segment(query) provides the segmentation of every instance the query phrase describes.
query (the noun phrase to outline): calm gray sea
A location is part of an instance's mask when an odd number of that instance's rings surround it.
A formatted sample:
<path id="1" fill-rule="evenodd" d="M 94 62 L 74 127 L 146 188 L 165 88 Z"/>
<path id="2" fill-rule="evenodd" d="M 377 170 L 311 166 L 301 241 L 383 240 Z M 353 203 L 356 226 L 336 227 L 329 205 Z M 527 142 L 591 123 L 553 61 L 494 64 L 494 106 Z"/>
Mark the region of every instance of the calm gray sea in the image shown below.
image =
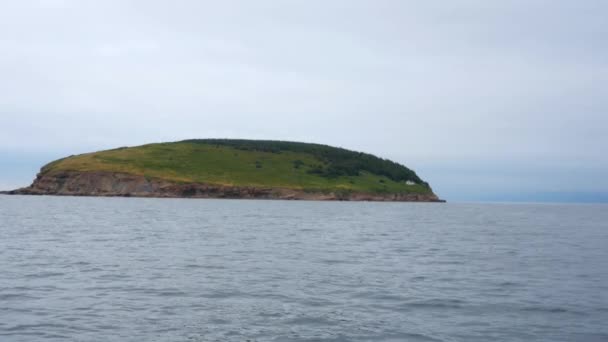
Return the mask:
<path id="1" fill-rule="evenodd" d="M 0 196 L 0 341 L 450 341 L 608 341 L 608 205 L 356 203 L 330 202 Z"/>

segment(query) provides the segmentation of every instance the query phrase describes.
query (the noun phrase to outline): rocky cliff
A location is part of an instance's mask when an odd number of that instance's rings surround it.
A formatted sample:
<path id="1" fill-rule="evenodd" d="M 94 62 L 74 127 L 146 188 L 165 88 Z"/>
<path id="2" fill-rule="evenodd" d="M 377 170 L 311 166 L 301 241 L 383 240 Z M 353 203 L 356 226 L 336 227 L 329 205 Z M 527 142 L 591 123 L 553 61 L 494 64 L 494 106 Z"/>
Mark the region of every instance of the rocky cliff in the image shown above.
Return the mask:
<path id="1" fill-rule="evenodd" d="M 90 172 L 60 171 L 58 172 L 43 172 L 39 174 L 31 186 L 7 192 L 7 194 L 40 195 L 96 196 L 149 197 L 184 198 L 222 198 L 245 199 L 276 199 L 299 200 L 333 200 L 356 201 L 392 201 L 425 202 L 443 202 L 435 194 L 397 193 L 369 193 L 349 191 L 308 191 L 284 188 L 257 187 L 245 186 L 226 186 L 198 183 L 180 183 L 124 173 L 98 171 Z"/>

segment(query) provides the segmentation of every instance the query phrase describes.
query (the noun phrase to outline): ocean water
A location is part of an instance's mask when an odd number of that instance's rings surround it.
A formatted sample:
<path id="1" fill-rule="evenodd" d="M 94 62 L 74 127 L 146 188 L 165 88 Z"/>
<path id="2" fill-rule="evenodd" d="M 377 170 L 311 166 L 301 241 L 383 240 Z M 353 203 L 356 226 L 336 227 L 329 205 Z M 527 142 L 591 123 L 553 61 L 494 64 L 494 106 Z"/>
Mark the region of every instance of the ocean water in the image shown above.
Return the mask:
<path id="1" fill-rule="evenodd" d="M 0 341 L 450 341 L 608 341 L 608 205 L 362 203 L 333 202 L 47 197 L 0 196 Z"/>

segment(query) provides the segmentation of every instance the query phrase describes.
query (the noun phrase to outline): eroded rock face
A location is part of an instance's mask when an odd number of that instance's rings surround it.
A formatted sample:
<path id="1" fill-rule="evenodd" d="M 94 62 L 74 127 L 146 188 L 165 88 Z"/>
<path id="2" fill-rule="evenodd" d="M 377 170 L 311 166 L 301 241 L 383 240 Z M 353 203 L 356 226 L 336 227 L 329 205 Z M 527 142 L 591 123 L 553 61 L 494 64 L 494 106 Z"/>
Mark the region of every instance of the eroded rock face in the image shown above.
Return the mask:
<path id="1" fill-rule="evenodd" d="M 72 172 L 65 171 L 61 172 L 39 174 L 31 186 L 8 192 L 10 194 L 49 195 L 98 196 L 168 197 L 177 198 L 219 198 L 254 199 L 331 200 L 364 201 L 401 201 L 424 202 L 442 202 L 433 194 L 373 194 L 352 192 L 334 193 L 323 193 L 281 188 L 267 188 L 211 185 L 202 183 L 189 183 L 183 184 L 122 173 L 104 172 Z"/>

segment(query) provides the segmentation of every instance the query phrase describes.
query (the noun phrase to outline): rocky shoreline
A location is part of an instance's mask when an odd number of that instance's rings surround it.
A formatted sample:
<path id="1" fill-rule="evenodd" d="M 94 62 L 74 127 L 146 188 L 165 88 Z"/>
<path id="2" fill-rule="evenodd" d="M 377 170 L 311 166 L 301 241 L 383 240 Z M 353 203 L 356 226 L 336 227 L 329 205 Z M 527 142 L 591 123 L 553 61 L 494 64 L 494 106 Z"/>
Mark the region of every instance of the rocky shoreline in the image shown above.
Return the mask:
<path id="1" fill-rule="evenodd" d="M 400 193 L 381 194 L 375 193 L 362 193 L 346 191 L 340 192 L 314 192 L 295 189 L 281 188 L 265 188 L 245 186 L 228 186 L 197 183 L 177 183 L 159 179 L 151 179 L 146 177 L 122 173 L 96 171 L 91 172 L 60 171 L 62 172 L 44 172 L 39 174 L 31 186 L 15 190 L 0 193 L 12 195 L 48 195 L 81 196 L 133 197 L 188 198 L 264 199 L 299 200 L 367 201 L 422 202 L 445 202 L 432 193 L 428 194 Z"/>

